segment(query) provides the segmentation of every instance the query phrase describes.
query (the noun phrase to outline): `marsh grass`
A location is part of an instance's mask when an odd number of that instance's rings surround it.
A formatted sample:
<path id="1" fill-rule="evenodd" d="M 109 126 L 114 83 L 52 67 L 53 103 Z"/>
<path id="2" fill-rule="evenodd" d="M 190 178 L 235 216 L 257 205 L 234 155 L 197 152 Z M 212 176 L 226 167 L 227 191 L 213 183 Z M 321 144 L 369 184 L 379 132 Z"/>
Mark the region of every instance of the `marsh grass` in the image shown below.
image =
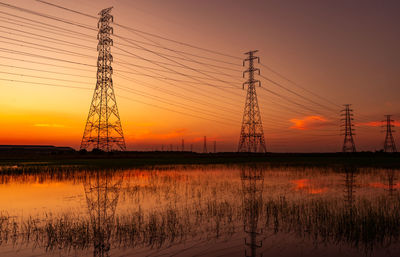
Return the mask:
<path id="1" fill-rule="evenodd" d="M 332 202 L 316 199 L 299 202 L 288 201 L 284 196 L 277 199 L 268 199 L 260 203 L 260 225 L 263 231 L 269 231 L 275 233 L 293 233 L 299 238 L 304 238 L 312 241 L 316 244 L 344 244 L 371 253 L 376 247 L 383 247 L 399 242 L 400 214 L 399 198 L 389 199 L 382 197 L 373 201 L 359 200 L 352 211 L 347 210 L 341 201 Z M 181 243 L 196 240 L 204 240 L 208 241 L 220 238 L 230 238 L 236 233 L 243 233 L 243 223 L 244 213 L 241 204 L 233 202 L 211 200 L 203 202 L 201 206 L 197 204 L 179 208 L 170 207 L 146 212 L 140 210 L 126 214 L 116 216 L 109 236 L 112 247 L 121 248 L 143 247 L 156 248 L 167 247 L 172 244 Z M 43 248 L 47 251 L 62 250 L 68 251 L 89 249 L 93 247 L 95 237 L 88 217 L 70 213 L 59 216 L 48 215 L 41 219 L 31 217 L 24 220 L 9 216 L 3 212 L 0 219 L 0 244 L 27 245 Z"/>
<path id="2" fill-rule="evenodd" d="M 104 224 L 110 227 L 109 234 L 101 238 L 108 240 L 112 248 L 165 248 L 171 245 L 200 240 L 211 241 L 230 238 L 238 234 L 245 236 L 243 221 L 251 214 L 252 209 L 244 209 L 242 200 L 244 196 L 237 166 L 225 166 L 214 165 L 183 167 L 171 166 L 148 169 L 121 169 L 105 170 L 100 172 L 122 175 L 124 179 L 120 192 L 120 205 L 111 224 Z M 398 194 L 388 197 L 384 195 L 369 198 L 359 195 L 350 208 L 344 202 L 342 195 L 334 196 L 301 194 L 289 187 L 284 190 L 270 183 L 265 183 L 263 199 L 255 203 L 254 209 L 259 211 L 259 230 L 268 233 L 294 234 L 297 238 L 311 241 L 316 245 L 323 244 L 346 245 L 370 253 L 376 249 L 399 243 L 400 215 L 400 199 Z M 0 245 L 11 244 L 17 246 L 40 248 L 50 251 L 67 251 L 92 249 L 99 238 L 86 210 L 81 213 L 45 213 L 37 217 L 21 218 L 4 213 L 0 213 Z M 0 184 L 68 181 L 77 184 L 83 183 L 93 175 L 94 170 L 76 170 L 72 167 L 65 167 L 60 170 L 45 166 L 41 168 L 24 168 L 18 171 L 1 171 Z M 334 171 L 330 168 L 304 168 L 295 170 L 291 167 L 266 170 L 266 180 L 283 176 L 287 180 L 303 177 L 323 177 L 333 173 L 336 178 L 343 179 L 343 170 L 339 169 Z M 357 174 L 367 173 L 378 178 L 384 171 L 358 169 Z"/>

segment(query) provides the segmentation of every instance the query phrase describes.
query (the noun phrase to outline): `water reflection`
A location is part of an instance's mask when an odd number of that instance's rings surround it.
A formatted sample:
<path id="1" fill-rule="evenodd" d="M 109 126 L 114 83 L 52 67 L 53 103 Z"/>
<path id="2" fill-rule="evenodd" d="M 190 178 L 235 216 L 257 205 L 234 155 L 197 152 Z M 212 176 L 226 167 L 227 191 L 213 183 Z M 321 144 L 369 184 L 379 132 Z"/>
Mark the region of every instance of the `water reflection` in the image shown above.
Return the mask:
<path id="1" fill-rule="evenodd" d="M 394 196 L 395 188 L 395 179 L 396 181 L 395 174 L 395 170 L 391 169 L 387 169 L 389 170 L 386 170 L 386 175 L 387 179 L 388 187 L 389 196 L 392 197 Z"/>
<path id="2" fill-rule="evenodd" d="M 2 256 L 14 245 L 16 249 L 35 250 L 36 255 L 41 256 L 39 250 L 55 255 L 89 256 L 87 250 L 94 256 L 116 256 L 127 255 L 150 256 L 154 255 L 199 256 L 217 256 L 229 250 L 231 256 L 245 256 L 276 255 L 277 243 L 281 244 L 282 256 L 293 256 L 298 249 L 308 256 L 319 256 L 322 252 L 314 253 L 315 247 L 333 254 L 342 251 L 353 256 L 386 256 L 388 252 L 400 254 L 400 197 L 395 193 L 398 170 L 362 169 L 351 166 L 336 168 L 304 168 L 252 166 L 228 166 L 167 167 L 142 170 L 127 170 L 84 172 L 67 172 L 47 171 L 34 173 L 0 173 L 0 255 Z M 15 256 L 32 256 L 17 250 Z M 35 208 L 27 208 L 27 198 Z M 42 202 L 44 194 L 46 202 Z"/>
<path id="3" fill-rule="evenodd" d="M 344 166 L 343 169 L 345 173 L 345 188 L 344 193 L 345 191 L 344 199 L 345 203 L 345 207 L 350 217 L 351 218 L 352 218 L 355 206 L 354 205 L 354 200 L 355 188 L 354 190 L 355 185 L 355 181 L 357 170 L 354 166 Z"/>
<path id="4" fill-rule="evenodd" d="M 96 171 L 98 172 L 88 174 L 83 183 L 90 219 L 94 249 L 93 256 L 96 257 L 100 257 L 109 256 L 111 234 L 115 226 L 115 222 L 114 218 L 117 205 L 123 177 L 121 174 L 115 173 L 113 174 L 108 171 L 104 172 Z"/>
<path id="5" fill-rule="evenodd" d="M 243 220 L 244 224 L 244 231 L 247 235 L 244 240 L 246 248 L 245 251 L 245 256 L 249 256 L 253 257 L 257 256 L 257 249 L 262 247 L 262 240 L 257 240 L 257 236 L 261 234 L 259 228 L 259 220 L 262 210 L 263 202 L 264 174 L 264 168 L 255 166 L 250 166 L 248 167 L 242 167 L 241 172 L 242 189 L 243 197 L 243 208 L 244 216 Z"/>

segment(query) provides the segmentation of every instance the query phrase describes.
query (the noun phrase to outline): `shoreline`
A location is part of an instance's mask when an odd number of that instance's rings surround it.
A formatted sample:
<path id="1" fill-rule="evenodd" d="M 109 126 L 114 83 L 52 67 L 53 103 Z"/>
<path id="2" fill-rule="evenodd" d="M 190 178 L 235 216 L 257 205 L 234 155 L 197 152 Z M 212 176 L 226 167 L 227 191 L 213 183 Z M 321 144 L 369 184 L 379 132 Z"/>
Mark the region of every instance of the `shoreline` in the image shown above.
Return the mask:
<path id="1" fill-rule="evenodd" d="M 265 163 L 274 166 L 336 166 L 349 165 L 361 167 L 400 168 L 400 153 L 394 153 L 370 152 L 348 153 L 246 153 L 235 153 L 231 152 L 223 153 L 204 153 L 182 152 L 102 152 L 96 153 L 90 152 L 84 153 L 80 152 L 58 153 L 36 153 L 23 152 L 19 153 L 0 153 L 0 166 L 8 165 L 31 166 L 38 166 L 49 165 L 53 166 L 66 165 L 71 165 L 97 167 L 127 167 L 125 168 L 134 167 L 159 165 L 200 164 L 224 164 Z"/>

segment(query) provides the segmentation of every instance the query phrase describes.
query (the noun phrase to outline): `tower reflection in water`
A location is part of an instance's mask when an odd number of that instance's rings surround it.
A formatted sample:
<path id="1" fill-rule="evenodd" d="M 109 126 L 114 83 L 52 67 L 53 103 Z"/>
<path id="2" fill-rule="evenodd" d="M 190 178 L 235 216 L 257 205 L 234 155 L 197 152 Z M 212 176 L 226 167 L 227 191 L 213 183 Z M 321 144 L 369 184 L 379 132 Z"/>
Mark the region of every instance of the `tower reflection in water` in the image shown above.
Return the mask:
<path id="1" fill-rule="evenodd" d="M 111 246 L 110 241 L 113 229 L 115 226 L 115 222 L 114 218 L 117 205 L 123 177 L 120 173 L 104 171 L 103 172 L 97 171 L 98 172 L 88 173 L 84 181 L 84 189 L 87 202 L 90 219 L 91 230 L 94 246 L 93 256 L 100 257 L 109 256 L 110 246 Z"/>
<path id="2" fill-rule="evenodd" d="M 386 171 L 386 175 L 388 183 L 388 188 L 389 196 L 392 197 L 393 197 L 396 189 L 395 188 L 395 179 L 396 181 L 395 174 L 395 170 L 393 169 L 389 169 L 387 170 Z"/>
<path id="3" fill-rule="evenodd" d="M 355 189 L 355 182 L 357 170 L 355 167 L 350 166 L 346 166 L 342 169 L 344 169 L 345 175 L 345 188 L 344 193 L 345 207 L 350 218 L 353 216 L 354 211 L 355 207 L 354 208 L 355 199 L 354 201 Z"/>
<path id="4" fill-rule="evenodd" d="M 244 242 L 245 242 L 245 256 L 249 256 L 253 257 L 257 256 L 257 249 L 262 247 L 262 241 L 256 238 L 261 232 L 258 228 L 260 215 L 262 210 L 263 202 L 262 204 L 263 198 L 262 198 L 264 182 L 264 169 L 260 167 L 254 166 L 246 166 L 241 169 L 241 177 L 242 187 L 243 203 L 244 231 L 246 235 Z"/>

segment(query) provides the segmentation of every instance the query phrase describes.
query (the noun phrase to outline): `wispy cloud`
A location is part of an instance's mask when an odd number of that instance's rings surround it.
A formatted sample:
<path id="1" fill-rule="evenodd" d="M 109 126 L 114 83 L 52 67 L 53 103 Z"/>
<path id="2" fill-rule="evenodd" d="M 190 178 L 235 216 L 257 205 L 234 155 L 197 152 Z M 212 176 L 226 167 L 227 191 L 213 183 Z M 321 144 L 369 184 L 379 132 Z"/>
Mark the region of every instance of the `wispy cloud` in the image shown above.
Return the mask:
<path id="1" fill-rule="evenodd" d="M 324 126 L 329 124 L 327 119 L 322 116 L 314 115 L 312 116 L 307 116 L 302 119 L 290 119 L 290 123 L 291 122 L 294 124 L 289 128 L 294 129 L 301 130 L 305 130 L 316 129 Z"/>
<path id="2" fill-rule="evenodd" d="M 356 126 L 362 126 L 375 127 L 379 127 L 386 124 L 385 122 L 381 121 L 369 121 L 371 122 L 357 123 L 356 122 Z M 395 125 L 396 127 L 400 127 L 400 123 L 399 121 L 396 121 L 392 122 L 392 125 Z"/>
<path id="3" fill-rule="evenodd" d="M 61 128 L 66 126 L 59 124 L 35 124 L 32 126 L 39 127 L 46 127 Z"/>

